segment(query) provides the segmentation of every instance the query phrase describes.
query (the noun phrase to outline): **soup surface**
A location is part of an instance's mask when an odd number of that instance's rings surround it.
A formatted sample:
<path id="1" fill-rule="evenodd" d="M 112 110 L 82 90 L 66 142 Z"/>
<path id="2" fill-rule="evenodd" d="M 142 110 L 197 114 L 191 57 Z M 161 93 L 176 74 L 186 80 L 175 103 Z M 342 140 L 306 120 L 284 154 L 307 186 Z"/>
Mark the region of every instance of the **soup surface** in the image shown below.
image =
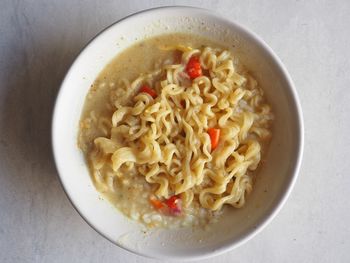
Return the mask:
<path id="1" fill-rule="evenodd" d="M 92 85 L 87 95 L 81 117 L 78 138 L 78 143 L 86 158 L 95 187 L 115 206 L 127 216 L 150 227 L 174 227 L 196 225 L 206 226 L 220 217 L 224 207 L 240 208 L 245 204 L 247 195 L 252 191 L 254 176 L 266 149 L 266 144 L 271 136 L 270 127 L 273 117 L 271 110 L 264 97 L 263 91 L 257 82 L 238 60 L 233 53 L 216 43 L 201 37 L 179 33 L 159 36 L 136 43 L 121 53 L 107 65 Z"/>

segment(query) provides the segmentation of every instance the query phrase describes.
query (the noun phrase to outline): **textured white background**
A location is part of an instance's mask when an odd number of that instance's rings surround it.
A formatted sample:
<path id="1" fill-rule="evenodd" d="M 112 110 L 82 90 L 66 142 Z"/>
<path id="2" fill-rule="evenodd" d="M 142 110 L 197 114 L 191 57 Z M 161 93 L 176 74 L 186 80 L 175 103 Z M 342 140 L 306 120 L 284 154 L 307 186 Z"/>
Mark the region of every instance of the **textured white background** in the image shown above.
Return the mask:
<path id="1" fill-rule="evenodd" d="M 232 252 L 204 261 L 213 262 L 350 262 L 350 86 L 350 1 L 344 1 L 204 1 L 73 1 L 69 0 L 55 1 L 23 1 L 1 0 L 0 5 L 0 262 L 156 262 L 129 253 L 113 245 L 90 228 L 71 206 L 60 185 L 51 155 L 49 134 L 52 108 L 62 78 L 80 49 L 99 31 L 116 20 L 140 10 L 163 5 L 187 5 L 205 7 L 246 26 L 262 37 L 276 52 L 285 64 L 294 79 L 303 107 L 305 123 L 305 153 L 300 175 L 295 188 L 287 203 L 280 213 L 266 229 L 255 238 Z"/>

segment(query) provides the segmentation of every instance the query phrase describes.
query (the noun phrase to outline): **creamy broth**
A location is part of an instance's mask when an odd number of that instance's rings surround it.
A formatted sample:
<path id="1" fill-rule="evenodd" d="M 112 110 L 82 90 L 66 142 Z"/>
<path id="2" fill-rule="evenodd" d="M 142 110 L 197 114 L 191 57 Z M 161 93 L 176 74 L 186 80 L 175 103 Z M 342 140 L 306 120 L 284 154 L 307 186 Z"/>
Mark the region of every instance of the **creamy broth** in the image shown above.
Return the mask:
<path id="1" fill-rule="evenodd" d="M 216 221 L 222 213 L 222 209 L 214 211 L 203 208 L 196 197 L 189 207 L 184 207 L 180 215 L 175 216 L 159 213 L 149 201 L 156 191 L 158 185 L 148 183 L 143 175 L 129 176 L 127 167 L 123 170 L 126 176 L 114 176 L 113 181 L 101 183 L 94 174 L 89 157 L 94 147 L 94 140 L 99 137 L 110 137 L 110 130 L 109 123 L 115 110 L 115 102 L 121 105 L 133 106 L 132 98 L 138 93 L 138 89 L 125 91 L 123 81 L 128 80 L 132 83 L 140 74 L 150 72 L 158 68 L 165 63 L 172 64 L 181 63 L 181 52 L 174 50 L 170 50 L 166 48 L 179 45 L 187 47 L 200 48 L 204 46 L 221 47 L 219 44 L 198 36 L 177 33 L 175 34 L 163 35 L 141 41 L 128 48 L 111 61 L 100 74 L 92 85 L 87 95 L 81 117 L 78 144 L 84 153 L 89 164 L 95 186 L 112 204 L 129 217 L 139 221 L 150 227 L 160 226 L 173 227 L 199 225 L 204 226 L 211 222 Z M 100 173 L 110 173 L 110 170 L 102 168 Z M 241 70 L 240 66 L 236 65 L 237 73 Z M 255 81 L 248 77 L 248 81 Z"/>

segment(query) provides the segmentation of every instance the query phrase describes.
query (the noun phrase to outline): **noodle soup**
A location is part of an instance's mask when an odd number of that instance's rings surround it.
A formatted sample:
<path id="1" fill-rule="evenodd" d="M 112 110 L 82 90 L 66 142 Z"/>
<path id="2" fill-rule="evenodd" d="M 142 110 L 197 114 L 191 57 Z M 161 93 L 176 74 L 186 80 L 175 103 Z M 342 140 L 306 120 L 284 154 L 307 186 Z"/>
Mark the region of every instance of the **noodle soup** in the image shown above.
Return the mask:
<path id="1" fill-rule="evenodd" d="M 263 91 L 257 82 L 235 57 L 233 53 L 214 42 L 197 36 L 181 34 L 170 34 L 151 38 L 135 44 L 116 57 L 100 74 L 91 87 L 86 99 L 81 118 L 78 143 L 85 155 L 95 187 L 115 206 L 127 216 L 150 227 L 173 227 L 197 225 L 205 226 L 219 218 L 224 207 L 240 208 L 245 204 L 247 195 L 252 191 L 254 175 L 259 165 L 268 141 L 271 136 L 270 127 L 273 116 L 270 107 L 265 100 Z"/>

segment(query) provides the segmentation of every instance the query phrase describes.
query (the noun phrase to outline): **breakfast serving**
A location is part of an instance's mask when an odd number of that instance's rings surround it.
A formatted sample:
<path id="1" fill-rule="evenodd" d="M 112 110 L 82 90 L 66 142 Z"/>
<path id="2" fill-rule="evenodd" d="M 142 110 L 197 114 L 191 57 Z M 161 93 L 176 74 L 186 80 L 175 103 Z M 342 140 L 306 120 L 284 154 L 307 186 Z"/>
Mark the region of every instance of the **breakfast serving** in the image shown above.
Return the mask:
<path id="1" fill-rule="evenodd" d="M 205 225 L 218 219 L 225 207 L 230 206 L 240 208 L 245 204 L 247 195 L 252 191 L 254 177 L 271 135 L 272 111 L 264 97 L 263 91 L 252 75 L 238 60 L 232 52 L 204 38 L 179 33 L 154 37 L 135 44 L 117 56 L 100 74 L 91 87 L 86 99 L 81 118 L 78 139 L 78 143 L 86 158 L 95 187 L 115 206 L 127 216 L 150 227 L 174 227 L 194 225 Z"/>

